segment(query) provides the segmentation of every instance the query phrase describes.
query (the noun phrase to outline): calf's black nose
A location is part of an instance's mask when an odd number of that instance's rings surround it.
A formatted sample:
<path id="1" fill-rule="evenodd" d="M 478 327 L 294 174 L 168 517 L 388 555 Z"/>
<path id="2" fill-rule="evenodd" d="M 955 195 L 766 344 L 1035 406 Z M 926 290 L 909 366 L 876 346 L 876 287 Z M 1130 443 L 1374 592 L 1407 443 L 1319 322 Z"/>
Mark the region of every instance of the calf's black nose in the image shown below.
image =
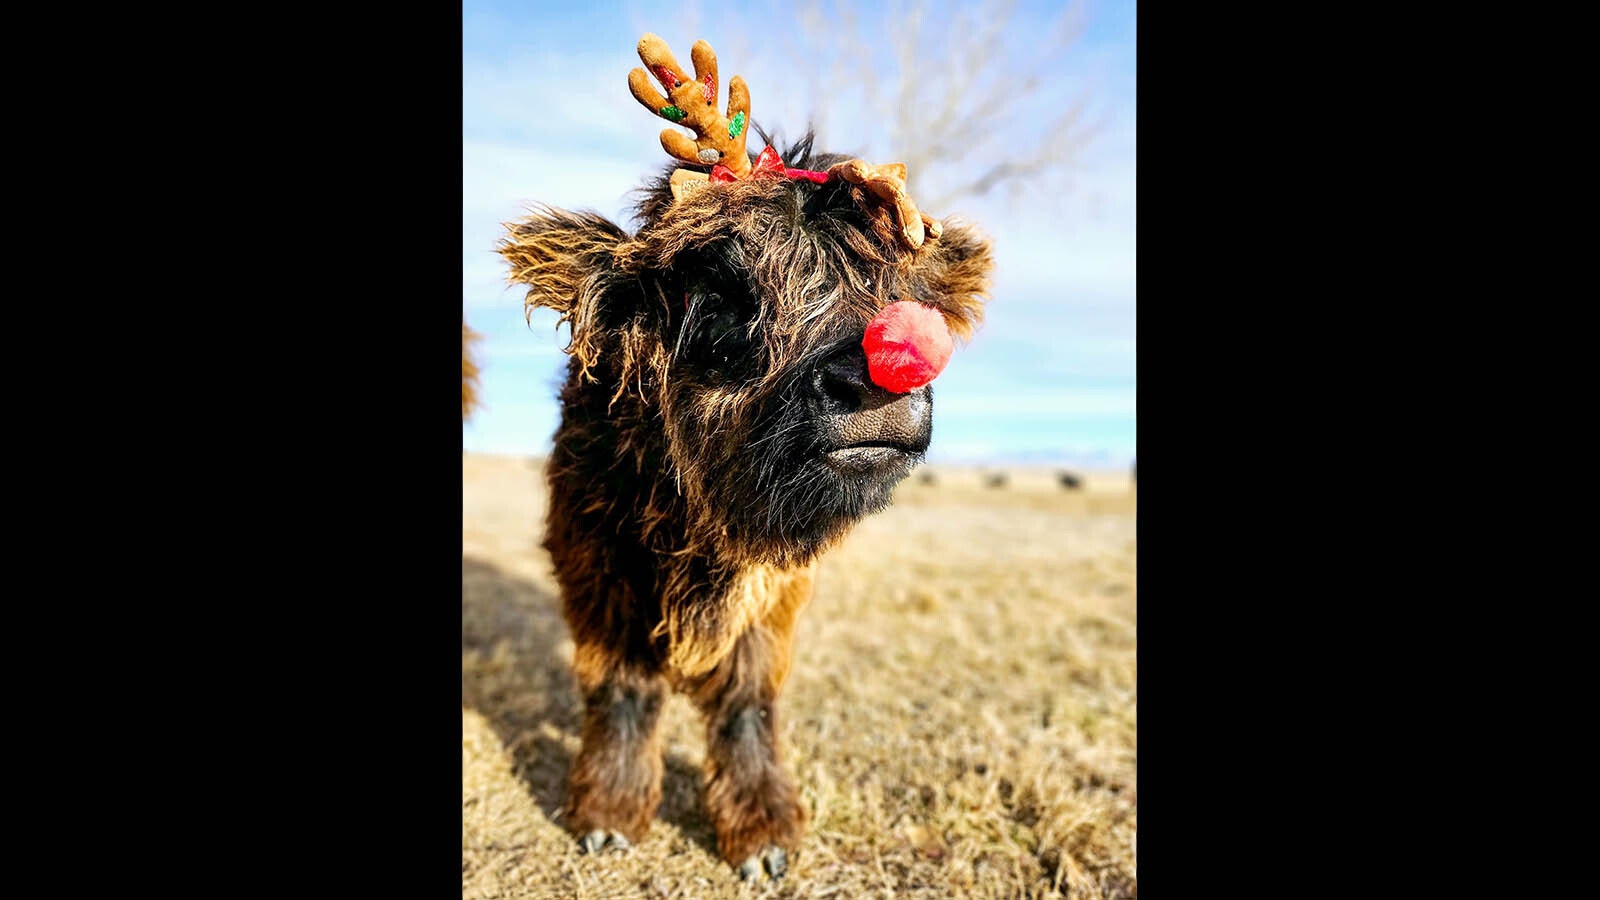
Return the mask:
<path id="1" fill-rule="evenodd" d="M 858 445 L 883 445 L 920 453 L 926 450 L 931 437 L 931 392 L 927 385 L 906 393 L 894 393 L 874 383 L 870 377 L 865 353 L 858 339 L 838 347 L 817 366 L 811 383 L 810 401 L 824 433 L 834 449 Z"/>

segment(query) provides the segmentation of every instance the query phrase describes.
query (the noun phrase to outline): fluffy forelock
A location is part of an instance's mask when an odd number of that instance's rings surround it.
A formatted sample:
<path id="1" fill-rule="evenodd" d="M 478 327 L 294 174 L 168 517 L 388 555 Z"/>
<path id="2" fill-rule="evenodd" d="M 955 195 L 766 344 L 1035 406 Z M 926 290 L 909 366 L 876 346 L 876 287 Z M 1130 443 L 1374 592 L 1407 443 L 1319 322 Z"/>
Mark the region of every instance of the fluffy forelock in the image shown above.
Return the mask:
<path id="1" fill-rule="evenodd" d="M 934 238 L 915 251 L 902 246 L 896 235 L 862 211 L 860 188 L 838 178 L 821 185 L 803 179 L 761 177 L 711 184 L 674 203 L 669 179 L 678 168 L 705 169 L 669 163 L 640 189 L 634 211 L 640 227 L 633 239 L 617 250 L 616 259 L 623 274 L 635 276 L 672 270 L 679 261 L 696 252 L 713 251 L 737 262 L 760 300 L 766 356 L 773 361 L 791 360 L 823 339 L 825 331 L 844 320 L 864 324 L 886 304 L 909 298 L 939 308 L 955 336 L 969 338 L 982 316 L 980 296 L 987 293 L 987 255 L 967 278 L 960 273 L 969 254 L 957 245 L 970 236 L 953 234 L 947 246 Z M 813 152 L 811 133 L 779 153 L 787 167 L 822 170 L 851 156 Z"/>

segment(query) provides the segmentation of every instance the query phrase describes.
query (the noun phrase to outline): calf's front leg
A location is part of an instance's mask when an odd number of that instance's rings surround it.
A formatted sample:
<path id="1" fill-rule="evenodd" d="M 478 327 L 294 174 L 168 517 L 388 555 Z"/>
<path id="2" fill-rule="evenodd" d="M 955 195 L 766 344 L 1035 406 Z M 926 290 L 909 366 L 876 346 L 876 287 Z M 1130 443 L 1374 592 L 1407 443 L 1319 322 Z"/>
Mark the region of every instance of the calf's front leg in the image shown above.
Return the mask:
<path id="1" fill-rule="evenodd" d="M 782 876 L 803 835 L 807 816 L 792 780 L 782 766 L 776 738 L 778 728 L 776 701 L 788 668 L 789 628 L 775 628 L 771 622 L 754 626 L 741 637 L 729 654 L 691 693 L 706 722 L 705 803 L 716 831 L 719 854 L 747 880 L 765 872 L 775 879 Z"/>
<path id="2" fill-rule="evenodd" d="M 662 758 L 658 737 L 659 716 L 668 685 L 657 672 L 607 659 L 608 665 L 595 665 L 596 658 L 612 656 L 611 648 L 580 647 L 579 681 L 585 704 L 581 748 L 570 773 L 566 814 L 568 825 L 592 854 L 608 844 L 624 848 L 643 839 L 661 799 Z"/>

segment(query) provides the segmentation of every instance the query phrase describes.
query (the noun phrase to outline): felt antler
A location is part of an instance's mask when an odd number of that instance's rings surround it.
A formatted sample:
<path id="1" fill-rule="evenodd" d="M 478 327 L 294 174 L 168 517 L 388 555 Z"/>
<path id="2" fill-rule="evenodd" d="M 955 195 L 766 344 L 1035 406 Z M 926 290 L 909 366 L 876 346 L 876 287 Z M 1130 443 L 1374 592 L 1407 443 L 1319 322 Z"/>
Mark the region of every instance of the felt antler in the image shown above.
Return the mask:
<path id="1" fill-rule="evenodd" d="M 913 250 L 942 234 L 939 221 L 921 214 L 905 189 L 907 170 L 902 162 L 874 166 L 857 159 L 834 165 L 826 173 L 785 167 L 772 147 L 764 148 L 753 169 L 745 148 L 750 106 L 748 87 L 740 75 L 730 79 L 727 116 L 716 113 L 718 72 L 716 56 L 706 40 L 698 40 L 690 50 L 696 78 L 688 78 L 663 39 L 647 32 L 638 42 L 637 51 L 648 70 L 636 68 L 629 72 L 628 83 L 633 96 L 652 113 L 694 130 L 695 140 L 671 128 L 661 131 L 661 144 L 668 154 L 684 162 L 713 166 L 710 175 L 680 168 L 670 179 L 675 200 L 712 182 L 742 179 L 758 175 L 786 176 L 821 183 L 835 175 L 855 185 L 855 198 L 886 236 L 893 236 Z M 665 96 L 655 90 L 650 83 L 651 74 L 667 92 Z"/>
<path id="2" fill-rule="evenodd" d="M 723 164 L 739 179 L 750 175 L 751 167 L 745 148 L 750 106 L 748 89 L 742 77 L 736 75 L 729 82 L 727 116 L 719 115 L 715 109 L 718 76 L 716 57 L 710 45 L 704 40 L 697 41 L 690 50 L 696 78 L 690 79 L 678 64 L 664 40 L 653 33 L 646 33 L 639 42 L 636 50 L 644 64 L 668 93 L 665 97 L 652 87 L 646 70 L 637 68 L 630 71 L 628 81 L 633 96 L 651 112 L 693 130 L 697 137 L 693 140 L 671 128 L 661 131 L 661 144 L 668 154 L 685 162 L 704 165 Z"/>
<path id="3" fill-rule="evenodd" d="M 926 238 L 937 239 L 943 231 L 939 221 L 921 213 L 907 192 L 905 184 L 907 169 L 903 163 L 891 163 L 873 166 L 859 159 L 854 159 L 831 166 L 827 172 L 862 188 L 857 198 L 872 216 L 887 225 L 891 223 L 890 231 L 896 234 L 913 250 L 921 246 Z"/>

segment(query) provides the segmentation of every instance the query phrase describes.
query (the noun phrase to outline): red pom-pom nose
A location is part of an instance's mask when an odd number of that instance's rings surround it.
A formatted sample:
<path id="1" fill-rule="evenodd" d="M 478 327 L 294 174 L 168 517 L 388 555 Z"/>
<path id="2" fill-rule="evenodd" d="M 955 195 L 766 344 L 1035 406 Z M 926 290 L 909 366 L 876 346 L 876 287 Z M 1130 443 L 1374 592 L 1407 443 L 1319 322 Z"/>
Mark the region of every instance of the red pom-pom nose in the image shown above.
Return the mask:
<path id="1" fill-rule="evenodd" d="M 952 340 L 943 316 L 934 309 L 912 301 L 900 301 L 887 306 L 868 324 L 863 342 L 872 381 L 890 392 L 905 393 L 927 384 L 936 378 L 948 362 L 952 352 Z"/>

